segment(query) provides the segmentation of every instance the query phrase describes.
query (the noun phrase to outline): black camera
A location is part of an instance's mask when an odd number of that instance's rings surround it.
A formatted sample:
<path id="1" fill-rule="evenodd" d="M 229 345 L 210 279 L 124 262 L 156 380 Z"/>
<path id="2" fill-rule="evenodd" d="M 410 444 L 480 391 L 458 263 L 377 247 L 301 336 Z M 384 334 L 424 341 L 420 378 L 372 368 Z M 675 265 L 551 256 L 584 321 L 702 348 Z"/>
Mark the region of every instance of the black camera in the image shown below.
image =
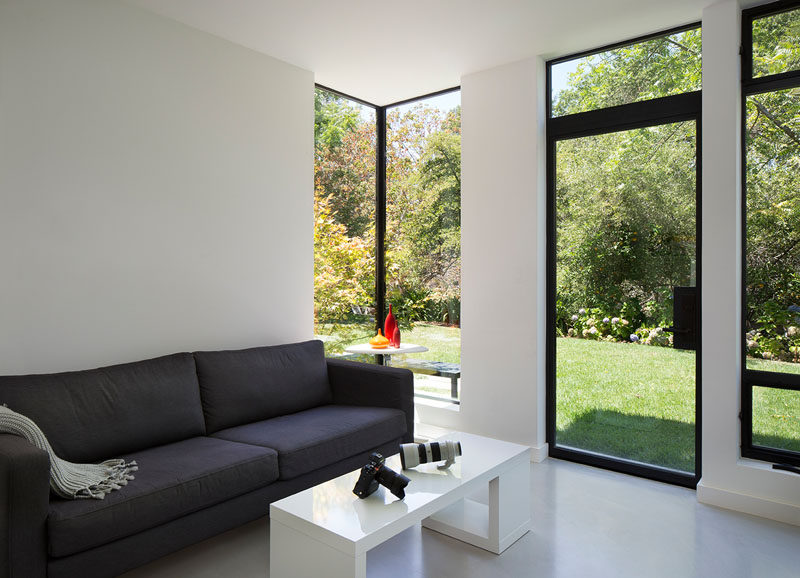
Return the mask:
<path id="1" fill-rule="evenodd" d="M 379 484 L 383 485 L 393 494 L 400 499 L 405 498 L 405 493 L 404 489 L 410 481 L 409 478 L 394 471 L 385 465 L 385 458 L 379 453 L 372 453 L 367 464 L 363 466 L 358 480 L 353 489 L 353 493 L 362 499 L 367 497 L 376 491 Z"/>

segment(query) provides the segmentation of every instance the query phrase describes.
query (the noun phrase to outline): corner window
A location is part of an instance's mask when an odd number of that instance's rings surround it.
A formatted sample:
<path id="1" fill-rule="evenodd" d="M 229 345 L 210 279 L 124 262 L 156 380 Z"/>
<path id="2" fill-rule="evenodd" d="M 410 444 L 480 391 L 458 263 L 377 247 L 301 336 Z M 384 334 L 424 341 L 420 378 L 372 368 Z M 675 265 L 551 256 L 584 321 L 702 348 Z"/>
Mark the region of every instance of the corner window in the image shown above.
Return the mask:
<path id="1" fill-rule="evenodd" d="M 385 106 L 375 106 L 318 86 L 315 95 L 315 300 L 315 333 L 325 344 L 326 354 L 359 361 L 383 363 L 410 369 L 415 373 L 415 396 L 458 405 L 461 379 L 461 342 L 460 319 L 461 290 L 460 211 L 461 202 L 460 89 L 454 89 Z M 390 307 L 399 324 L 401 344 L 418 346 L 418 351 L 388 356 L 354 352 L 354 346 L 366 344 L 382 326 Z"/>

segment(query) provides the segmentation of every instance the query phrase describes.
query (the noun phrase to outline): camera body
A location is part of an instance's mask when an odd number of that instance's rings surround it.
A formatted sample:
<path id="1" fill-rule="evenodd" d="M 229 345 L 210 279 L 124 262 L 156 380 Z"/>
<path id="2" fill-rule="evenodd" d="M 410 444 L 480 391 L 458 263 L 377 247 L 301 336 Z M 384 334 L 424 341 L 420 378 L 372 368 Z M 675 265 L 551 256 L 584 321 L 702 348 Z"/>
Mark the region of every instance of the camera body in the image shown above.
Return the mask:
<path id="1" fill-rule="evenodd" d="M 379 485 L 383 485 L 394 495 L 400 499 L 405 497 L 405 488 L 411 480 L 407 477 L 394 471 L 385 465 L 385 458 L 379 453 L 376 452 L 371 454 L 366 465 L 362 467 L 360 475 L 353 489 L 353 493 L 362 499 L 367 497 L 376 491 Z"/>
<path id="2" fill-rule="evenodd" d="M 407 444 L 401 444 L 400 449 L 401 464 L 403 469 L 407 469 L 415 467 L 422 463 L 445 461 L 445 464 L 438 466 L 441 469 L 446 469 L 455 462 L 455 458 L 462 455 L 461 445 L 460 441 L 447 440 L 439 442 L 431 442 L 420 444 L 411 443 Z"/>

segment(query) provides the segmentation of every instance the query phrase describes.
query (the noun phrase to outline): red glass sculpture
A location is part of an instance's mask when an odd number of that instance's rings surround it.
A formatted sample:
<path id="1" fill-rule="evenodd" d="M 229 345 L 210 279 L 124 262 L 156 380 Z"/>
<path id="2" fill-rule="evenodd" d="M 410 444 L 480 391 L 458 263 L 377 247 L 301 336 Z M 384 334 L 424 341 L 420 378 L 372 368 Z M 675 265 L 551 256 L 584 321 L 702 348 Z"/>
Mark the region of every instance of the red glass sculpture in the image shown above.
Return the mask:
<path id="1" fill-rule="evenodd" d="M 394 332 L 397 327 L 396 320 L 392 312 L 392 306 L 393 305 L 389 304 L 389 312 L 385 320 L 384 327 L 384 336 L 391 341 L 393 341 Z"/>

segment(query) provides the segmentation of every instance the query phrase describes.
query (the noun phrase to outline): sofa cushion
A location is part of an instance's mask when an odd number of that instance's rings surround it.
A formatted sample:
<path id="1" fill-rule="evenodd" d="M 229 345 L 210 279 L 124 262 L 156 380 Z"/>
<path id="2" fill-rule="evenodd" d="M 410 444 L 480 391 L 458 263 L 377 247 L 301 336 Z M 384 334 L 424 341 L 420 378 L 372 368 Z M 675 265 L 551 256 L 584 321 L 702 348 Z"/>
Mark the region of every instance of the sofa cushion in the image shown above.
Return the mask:
<path id="1" fill-rule="evenodd" d="M 197 437 L 190 439 L 126 455 L 125 459 L 136 460 L 139 466 L 135 479 L 118 491 L 113 491 L 102 500 L 70 500 L 52 499 L 48 521 L 49 553 L 55 557 L 65 556 L 107 543 L 171 521 L 270 484 L 278 478 L 277 452 L 267 448 L 236 443 L 208 437 Z M 265 503 L 264 514 L 268 511 Z"/>
<path id="2" fill-rule="evenodd" d="M 90 370 L 40 375 L 0 376 L 0 402 L 34 421 L 44 433 L 58 456 L 74 462 L 91 462 L 204 434 L 205 428 L 194 361 L 191 354 L 181 353 L 148 360 Z"/>
<path id="3" fill-rule="evenodd" d="M 195 357 L 203 407 L 208 433 L 230 427 L 292 413 L 331 402 L 331 392 L 327 374 L 327 366 L 321 340 L 300 343 L 232 351 L 196 352 Z"/>
<path id="4" fill-rule="evenodd" d="M 406 414 L 398 409 L 333 405 L 328 405 L 292 414 L 216 432 L 213 436 L 228 440 L 274 448 L 278 453 L 280 479 L 287 480 L 337 462 L 385 443 L 402 437 L 406 431 Z"/>

